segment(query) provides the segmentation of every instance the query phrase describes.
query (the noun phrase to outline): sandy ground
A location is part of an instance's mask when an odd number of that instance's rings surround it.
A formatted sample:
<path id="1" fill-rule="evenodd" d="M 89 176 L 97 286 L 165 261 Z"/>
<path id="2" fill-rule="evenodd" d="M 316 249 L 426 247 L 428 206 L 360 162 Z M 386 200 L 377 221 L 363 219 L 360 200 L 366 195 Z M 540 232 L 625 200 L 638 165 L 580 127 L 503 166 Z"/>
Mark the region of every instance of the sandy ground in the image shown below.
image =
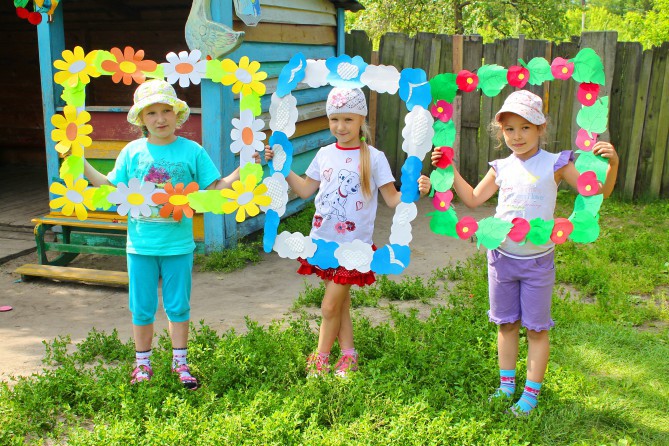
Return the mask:
<path id="1" fill-rule="evenodd" d="M 0 313 L 0 380 L 11 380 L 11 376 L 28 376 L 43 370 L 44 341 L 50 341 L 60 336 L 69 335 L 74 343 L 82 341 L 92 329 L 108 333 L 117 328 L 121 339 L 130 339 L 132 335 L 130 317 L 127 304 L 127 291 L 122 288 L 103 287 L 45 280 L 21 281 L 14 269 L 22 264 L 38 262 L 34 253 L 14 259 L 0 266 L 0 306 L 11 305 L 14 310 Z M 284 318 L 291 313 L 291 306 L 305 286 L 305 282 L 318 285 L 317 277 L 304 277 L 296 274 L 297 262 L 264 253 L 262 262 L 231 273 L 194 272 L 191 317 L 193 321 L 203 321 L 221 334 L 232 328 L 240 332 L 245 331 L 245 316 L 266 326 L 272 321 Z M 413 223 L 412 260 L 404 275 L 428 277 L 435 268 L 466 259 L 477 251 L 475 243 L 434 235 L 429 229 L 429 220 L 424 215 L 432 210 L 429 198 L 419 202 L 419 216 Z M 119 257 L 80 256 L 72 266 L 125 269 L 125 258 Z M 387 243 L 393 211 L 380 204 L 374 241 L 380 246 Z M 470 215 L 479 220 L 494 213 L 492 207 L 483 207 L 471 212 L 460 205 L 456 207 L 460 215 Z M 168 326 L 164 314 L 159 308 L 155 330 L 160 333 Z M 375 317 L 382 317 L 383 309 L 368 310 Z M 389 276 L 395 281 L 402 276 Z"/>

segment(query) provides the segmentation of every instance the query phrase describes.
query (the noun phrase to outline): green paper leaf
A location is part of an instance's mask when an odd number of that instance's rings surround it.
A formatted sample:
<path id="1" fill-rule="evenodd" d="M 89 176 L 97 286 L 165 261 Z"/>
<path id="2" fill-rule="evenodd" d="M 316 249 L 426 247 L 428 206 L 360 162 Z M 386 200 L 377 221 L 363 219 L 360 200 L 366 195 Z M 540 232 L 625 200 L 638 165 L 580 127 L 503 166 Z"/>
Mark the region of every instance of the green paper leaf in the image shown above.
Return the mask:
<path id="1" fill-rule="evenodd" d="M 552 74 L 550 65 L 546 59 L 539 57 L 535 57 L 525 66 L 530 73 L 529 84 L 534 85 L 540 85 L 545 81 L 549 81 L 554 80 L 554 76 Z"/>
<path id="2" fill-rule="evenodd" d="M 577 243 L 588 243 L 592 242 L 598 238 L 600 230 L 598 222 L 599 218 L 598 214 L 594 215 L 586 211 L 573 212 L 575 213 L 568 219 L 573 223 L 574 228 L 570 236 L 570 239 Z"/>
<path id="3" fill-rule="evenodd" d="M 450 147 L 454 144 L 456 136 L 455 124 L 452 119 L 445 123 L 442 121 L 437 119 L 434 123 L 433 126 L 435 132 L 434 136 L 432 140 L 434 146 L 437 147 L 447 146 Z"/>
<path id="4" fill-rule="evenodd" d="M 64 88 L 61 98 L 65 101 L 66 104 L 76 107 L 80 107 L 84 105 L 86 96 L 85 91 L 85 84 L 79 82 L 73 87 L 68 87 Z"/>
<path id="5" fill-rule="evenodd" d="M 211 60 L 207 61 L 206 68 L 205 76 L 203 77 L 210 79 L 214 82 L 220 82 L 224 75 L 229 74 L 222 67 L 222 61 L 216 60 Z"/>
<path id="6" fill-rule="evenodd" d="M 115 186 L 106 185 L 102 185 L 96 189 L 92 199 L 93 204 L 96 209 L 108 210 L 112 207 L 112 203 L 109 202 L 107 196 L 112 192 L 116 190 Z"/>
<path id="7" fill-rule="evenodd" d="M 102 69 L 101 65 L 103 61 L 108 60 L 116 61 L 116 60 L 112 53 L 104 50 L 97 50 L 95 60 L 94 65 L 99 72 L 104 75 L 111 75 L 114 73 Z"/>
<path id="8" fill-rule="evenodd" d="M 435 169 L 430 175 L 430 180 L 434 189 L 438 192 L 444 192 L 448 190 L 452 187 L 454 179 L 454 170 L 452 165 L 444 169 L 440 168 Z"/>
<path id="9" fill-rule="evenodd" d="M 592 136 L 592 133 L 600 134 L 605 132 L 607 128 L 608 118 L 608 113 L 609 97 L 602 97 L 595 102 L 592 106 L 585 106 L 580 109 L 577 115 L 577 124 L 588 132 L 589 136 Z"/>
<path id="10" fill-rule="evenodd" d="M 254 90 L 251 94 L 245 95 L 241 95 L 240 104 L 240 111 L 251 110 L 254 116 L 258 116 L 262 113 L 261 104 L 261 98 Z"/>
<path id="11" fill-rule="evenodd" d="M 574 165 L 580 174 L 587 171 L 594 171 L 599 182 L 604 183 L 606 179 L 606 174 L 608 167 L 608 159 L 601 156 L 593 154 L 592 152 L 588 152 L 577 150 L 576 152 L 578 156 Z"/>
<path id="12" fill-rule="evenodd" d="M 580 83 L 596 83 L 600 85 L 605 85 L 605 78 L 604 67 L 601 59 L 593 49 L 589 48 L 583 48 L 574 58 L 569 61 L 574 63 L 574 71 L 571 78 Z"/>
<path id="13" fill-rule="evenodd" d="M 597 215 L 598 214 L 604 199 L 603 194 L 596 194 L 598 195 L 589 196 L 577 195 L 574 205 L 574 209 L 572 215 L 568 218 L 571 220 L 575 213 L 585 211 L 593 215 Z"/>
<path id="14" fill-rule="evenodd" d="M 491 250 L 499 247 L 513 226 L 512 223 L 493 217 L 488 217 L 478 222 L 478 229 L 475 234 L 477 238 L 477 248 L 482 245 Z"/>
<path id="15" fill-rule="evenodd" d="M 482 93 L 489 97 L 493 97 L 499 94 L 503 88 L 507 85 L 507 69 L 498 65 L 492 64 L 494 65 L 484 65 L 478 69 L 477 73 L 479 80 L 478 87 L 482 92 Z"/>
<path id="16" fill-rule="evenodd" d="M 187 197 L 189 201 L 189 205 L 197 212 L 203 213 L 207 212 L 211 212 L 215 214 L 223 214 L 222 208 L 223 204 L 229 201 L 228 199 L 222 196 L 220 190 L 203 190 L 188 194 Z"/>
<path id="17" fill-rule="evenodd" d="M 554 225 L 554 220 L 544 220 L 540 218 L 536 218 L 529 221 L 530 225 L 530 229 L 527 235 L 526 240 L 536 245 L 541 245 L 545 244 L 549 241 L 551 233 L 553 229 Z"/>
<path id="18" fill-rule="evenodd" d="M 82 157 L 76 156 L 68 156 L 63 162 L 59 170 L 60 178 L 64 178 L 66 175 L 70 175 L 75 179 L 83 175 L 84 169 L 84 162 Z"/>
<path id="19" fill-rule="evenodd" d="M 429 81 L 433 100 L 435 103 L 439 100 L 444 100 L 449 103 L 452 103 L 457 93 L 458 89 L 456 82 L 457 75 L 453 73 L 444 73 L 436 76 Z"/>
<path id="20" fill-rule="evenodd" d="M 430 220 L 430 227 L 433 232 L 439 235 L 444 235 L 457 238 L 458 237 L 456 229 L 456 225 L 458 221 L 457 215 L 453 207 L 444 212 L 438 211 L 432 212 L 427 214 L 428 217 L 432 217 Z"/>
<path id="21" fill-rule="evenodd" d="M 144 71 L 143 73 L 145 74 L 147 78 L 158 79 L 164 79 L 165 77 L 164 70 L 164 66 L 161 64 L 157 64 L 157 67 L 155 71 L 149 72 Z"/>
<path id="22" fill-rule="evenodd" d="M 240 180 L 245 183 L 246 178 L 250 175 L 254 176 L 257 185 L 262 179 L 263 175 L 263 169 L 261 165 L 256 163 L 247 163 L 246 165 L 241 167 L 240 174 Z"/>

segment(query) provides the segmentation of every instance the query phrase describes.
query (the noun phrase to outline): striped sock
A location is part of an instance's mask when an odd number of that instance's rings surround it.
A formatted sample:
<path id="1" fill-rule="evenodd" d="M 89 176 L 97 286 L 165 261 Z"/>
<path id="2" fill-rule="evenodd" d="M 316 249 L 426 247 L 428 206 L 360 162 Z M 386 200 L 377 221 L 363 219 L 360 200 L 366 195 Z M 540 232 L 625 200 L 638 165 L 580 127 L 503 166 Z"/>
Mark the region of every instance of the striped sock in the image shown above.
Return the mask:
<path id="1" fill-rule="evenodd" d="M 501 397 L 507 398 L 511 398 L 515 392 L 516 385 L 515 382 L 515 376 L 516 372 L 515 369 L 508 370 L 500 369 L 500 384 L 493 395 L 489 398 L 491 399 Z"/>
<path id="2" fill-rule="evenodd" d="M 181 365 L 187 364 L 187 348 L 173 348 L 173 368 L 176 368 Z"/>
<path id="3" fill-rule="evenodd" d="M 150 359 L 152 352 L 151 348 L 150 350 L 141 352 L 136 351 L 136 367 L 145 366 L 151 368 Z M 146 378 L 146 379 L 150 378 L 149 374 L 143 370 L 141 370 L 137 373 L 137 377 L 142 378 Z"/>
<path id="4" fill-rule="evenodd" d="M 519 400 L 514 405 L 512 408 L 513 413 L 517 415 L 526 415 L 536 407 L 538 402 L 537 400 L 542 384 L 528 380 L 526 380 L 524 391 Z"/>

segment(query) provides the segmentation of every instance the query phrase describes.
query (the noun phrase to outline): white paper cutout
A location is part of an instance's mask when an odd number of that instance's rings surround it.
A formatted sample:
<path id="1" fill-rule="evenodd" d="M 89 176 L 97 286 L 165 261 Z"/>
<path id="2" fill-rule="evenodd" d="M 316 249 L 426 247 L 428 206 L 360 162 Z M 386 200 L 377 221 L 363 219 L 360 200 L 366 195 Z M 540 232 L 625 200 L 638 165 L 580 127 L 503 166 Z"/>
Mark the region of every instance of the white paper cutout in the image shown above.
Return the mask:
<path id="1" fill-rule="evenodd" d="M 363 273 L 371 271 L 371 263 L 373 259 L 373 250 L 370 245 L 359 240 L 355 240 L 351 242 L 341 243 L 334 253 L 335 257 L 339 262 L 340 265 L 349 270 L 355 269 Z"/>
<path id="2" fill-rule="evenodd" d="M 305 70 L 305 76 L 302 82 L 308 85 L 313 88 L 317 88 L 328 84 L 327 77 L 329 70 L 326 65 L 324 59 L 317 60 L 307 59 L 307 66 Z"/>
<path id="3" fill-rule="evenodd" d="M 206 74 L 206 70 L 207 60 L 201 60 L 202 54 L 200 50 L 195 49 L 192 52 L 182 51 L 177 54 L 173 52 L 167 53 L 166 58 L 167 62 L 161 64 L 164 70 L 167 82 L 174 85 L 178 80 L 180 87 L 186 88 L 191 84 L 197 85 L 200 84 L 201 80 Z M 178 69 L 180 65 L 191 65 L 192 71 L 186 73 Z"/>
<path id="4" fill-rule="evenodd" d="M 127 185 L 123 183 L 119 183 L 116 190 L 112 192 L 107 196 L 107 200 L 111 203 L 119 205 L 117 209 L 118 214 L 124 216 L 130 213 L 132 218 L 138 218 L 139 216 L 150 217 L 152 213 L 150 205 L 154 205 L 151 199 L 152 195 L 156 192 L 155 184 L 147 181 L 142 184 L 138 178 L 131 178 Z"/>
<path id="5" fill-rule="evenodd" d="M 402 131 L 402 135 L 404 139 L 402 146 L 402 150 L 409 156 L 415 156 L 422 160 L 432 147 L 432 139 L 434 135 L 434 131 L 433 126 L 434 120 L 430 112 L 417 104 L 405 117 L 405 126 Z"/>
<path id="6" fill-rule="evenodd" d="M 272 159 L 275 171 L 282 171 L 285 163 L 287 160 L 287 155 L 282 145 L 280 144 L 275 144 L 271 147 L 274 153 L 274 157 Z"/>
<path id="7" fill-rule="evenodd" d="M 396 94 L 399 88 L 400 72 L 393 66 L 377 65 L 368 65 L 360 80 L 371 89 L 380 93 Z"/>
<path id="8" fill-rule="evenodd" d="M 268 209 L 273 209 L 279 216 L 283 216 L 286 210 L 286 206 L 288 202 L 288 184 L 283 175 L 277 171 L 270 177 L 264 178 L 263 183 L 269 188 L 265 194 L 271 198 L 271 202 L 269 206 L 260 206 L 260 208 L 263 212 L 267 212 Z"/>
<path id="9" fill-rule="evenodd" d="M 277 252 L 280 257 L 284 258 L 297 259 L 298 257 L 307 258 L 313 256 L 316 250 L 317 246 L 311 239 L 311 238 L 300 233 L 291 233 L 284 231 L 276 237 L 273 249 Z"/>
<path id="10" fill-rule="evenodd" d="M 274 132 L 284 132 L 289 139 L 295 132 L 295 127 L 298 117 L 297 100 L 291 93 L 283 97 L 279 97 L 275 92 L 272 95 L 270 107 L 270 129 Z"/>
<path id="11" fill-rule="evenodd" d="M 240 153 L 240 166 L 244 166 L 247 162 L 254 162 L 253 157 L 254 151 L 264 151 L 264 145 L 263 141 L 266 139 L 266 135 L 261 131 L 264 126 L 264 121 L 260 119 L 255 119 L 252 111 L 248 109 L 240 112 L 240 119 L 233 118 L 231 122 L 233 127 L 230 134 L 233 141 L 229 149 L 234 153 Z"/>
<path id="12" fill-rule="evenodd" d="M 397 206 L 393 219 L 393 223 L 391 227 L 391 233 L 389 239 L 390 244 L 404 245 L 408 246 L 412 238 L 412 229 L 411 222 L 417 217 L 417 208 L 415 203 L 402 203 Z"/>

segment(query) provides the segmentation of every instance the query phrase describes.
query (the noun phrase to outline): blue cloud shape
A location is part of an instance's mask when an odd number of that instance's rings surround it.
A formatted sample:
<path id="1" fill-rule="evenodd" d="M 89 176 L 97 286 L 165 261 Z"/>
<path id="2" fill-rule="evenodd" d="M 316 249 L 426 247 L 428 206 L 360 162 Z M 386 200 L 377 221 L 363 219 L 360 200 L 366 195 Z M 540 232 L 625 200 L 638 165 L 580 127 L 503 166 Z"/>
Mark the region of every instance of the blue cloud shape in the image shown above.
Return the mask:
<path id="1" fill-rule="evenodd" d="M 399 94 L 410 112 L 414 106 L 419 105 L 427 110 L 432 101 L 431 88 L 424 70 L 418 69 L 406 68 L 401 71 L 399 86 Z"/>
<path id="2" fill-rule="evenodd" d="M 293 159 L 293 154 L 294 150 L 293 146 L 291 142 L 285 133 L 281 132 L 273 132 L 270 138 L 268 143 L 271 149 L 275 145 L 281 145 L 287 157 L 282 169 L 279 171 L 285 178 L 289 175 Z M 270 175 L 273 175 L 276 171 L 274 167 L 273 159 L 268 162 L 270 170 Z"/>
<path id="3" fill-rule="evenodd" d="M 276 211 L 272 209 L 268 209 L 266 213 L 265 220 L 263 236 L 263 248 L 266 253 L 270 253 L 272 251 L 275 240 L 277 236 L 277 232 L 280 221 L 280 218 Z"/>
<path id="4" fill-rule="evenodd" d="M 314 239 L 312 240 L 317 246 L 315 254 L 306 260 L 312 265 L 315 265 L 322 269 L 335 268 L 339 266 L 339 263 L 334 254 L 339 245 L 335 242 L 329 242 L 319 239 Z"/>
<path id="5" fill-rule="evenodd" d="M 371 269 L 378 274 L 401 274 L 410 262 L 410 247 L 394 244 L 389 244 L 375 251 L 371 265 Z"/>
<path id="6" fill-rule="evenodd" d="M 405 161 L 401 169 L 401 185 L 400 189 L 401 195 L 401 201 L 405 203 L 411 203 L 416 201 L 420 198 L 420 194 L 417 181 L 420 177 L 422 168 L 422 162 L 417 156 L 409 156 Z"/>
<path id="7" fill-rule="evenodd" d="M 282 69 L 278 79 L 276 94 L 280 97 L 284 97 L 297 87 L 298 83 L 304 79 L 306 71 L 307 62 L 305 56 L 301 53 L 296 53 Z"/>
<path id="8" fill-rule="evenodd" d="M 337 57 L 331 57 L 326 60 L 326 67 L 328 68 L 329 72 L 326 79 L 332 86 L 350 88 L 362 88 L 364 85 L 360 78 L 368 66 L 360 56 L 351 57 L 345 54 Z M 343 78 L 339 71 L 339 69 L 341 64 L 349 64 L 357 67 L 357 75 L 347 74 Z"/>

